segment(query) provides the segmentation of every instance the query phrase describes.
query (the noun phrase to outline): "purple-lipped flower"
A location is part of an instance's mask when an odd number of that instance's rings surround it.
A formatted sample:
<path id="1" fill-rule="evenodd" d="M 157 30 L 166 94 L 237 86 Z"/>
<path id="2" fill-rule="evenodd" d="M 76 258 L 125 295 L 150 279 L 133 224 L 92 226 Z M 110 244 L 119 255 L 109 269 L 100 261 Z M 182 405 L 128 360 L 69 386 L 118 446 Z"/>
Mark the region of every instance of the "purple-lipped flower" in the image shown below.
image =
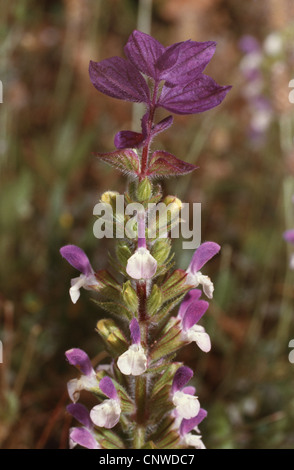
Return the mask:
<path id="1" fill-rule="evenodd" d="M 142 374 L 146 371 L 147 367 L 147 357 L 141 344 L 141 340 L 140 329 L 139 324 L 136 318 L 133 318 L 130 323 L 129 327 L 131 336 L 132 343 L 130 347 L 118 358 L 117 365 L 121 372 L 125 375 L 130 375 L 137 376 Z"/>
<path id="2" fill-rule="evenodd" d="M 102 403 L 93 407 L 90 412 L 90 417 L 92 421 L 96 426 L 100 427 L 104 427 L 108 429 L 112 428 L 119 422 L 121 411 L 120 400 L 117 393 L 116 389 L 112 381 L 109 377 L 105 376 L 100 380 L 99 385 L 100 390 L 109 398 L 103 401 Z"/>
<path id="3" fill-rule="evenodd" d="M 145 33 L 135 30 L 130 36 L 124 49 L 126 59 L 119 57 L 113 57 L 98 62 L 90 61 L 89 70 L 90 79 L 97 90 L 109 96 L 128 101 L 146 103 L 147 111 L 142 120 L 142 133 L 137 133 L 130 131 L 122 131 L 116 135 L 115 142 L 116 148 L 138 147 L 147 139 L 167 128 L 172 124 L 172 117 L 168 117 L 156 125 L 153 124 L 153 120 L 155 109 L 161 107 L 175 114 L 191 114 L 200 113 L 213 108 L 222 102 L 231 86 L 220 86 L 210 77 L 202 73 L 215 53 L 216 43 L 212 41 L 200 42 L 189 40 L 165 47 L 158 41 Z"/>
<path id="4" fill-rule="evenodd" d="M 210 259 L 218 253 L 221 247 L 217 243 L 211 242 L 205 242 L 196 249 L 194 254 L 187 270 L 186 284 L 188 284 L 196 288 L 200 283 L 203 287 L 203 290 L 206 296 L 211 299 L 213 296 L 214 286 L 211 280 L 208 276 L 202 274 L 200 270 Z"/>
<path id="5" fill-rule="evenodd" d="M 199 325 L 198 326 L 198 322 L 207 310 L 209 306 L 208 301 L 200 300 L 201 292 L 199 289 L 193 289 L 187 293 L 182 302 L 179 309 L 178 313 L 178 317 L 181 321 L 182 336 L 183 340 L 189 343 L 195 341 L 198 346 L 202 351 L 206 352 L 210 351 L 211 347 L 211 343 L 209 335 L 206 332 L 203 326 Z"/>
<path id="6" fill-rule="evenodd" d="M 72 450 L 77 444 L 88 449 L 102 449 L 98 442 L 95 436 L 94 427 L 89 412 L 85 406 L 79 403 L 73 403 L 67 406 L 67 410 L 83 427 L 71 427 L 69 431 L 69 446 Z"/>
<path id="7" fill-rule="evenodd" d="M 195 417 L 199 412 L 200 408 L 200 404 L 197 397 L 193 395 L 195 391 L 194 387 L 185 387 L 185 386 L 193 376 L 193 371 L 189 367 L 183 366 L 177 370 L 175 374 L 172 385 L 171 392 L 172 401 L 175 407 L 176 416 L 182 418 L 189 419 Z"/>
<path id="8" fill-rule="evenodd" d="M 80 288 L 84 287 L 83 288 L 87 290 L 91 290 L 92 288 L 99 287 L 100 285 L 95 276 L 94 271 L 87 256 L 83 250 L 77 246 L 73 245 L 66 245 L 60 249 L 61 255 L 76 269 L 81 272 L 80 276 L 71 280 L 71 287 L 69 291 L 72 302 L 76 303 L 80 296 Z"/>
<path id="9" fill-rule="evenodd" d="M 142 279 L 151 279 L 155 275 L 157 268 L 157 262 L 150 252 L 147 248 L 145 234 L 145 212 L 137 213 L 138 239 L 138 245 L 137 249 L 133 255 L 129 258 L 127 263 L 126 270 L 127 274 L 132 278 L 137 280 Z"/>
<path id="10" fill-rule="evenodd" d="M 73 379 L 69 381 L 67 385 L 69 397 L 74 403 L 78 401 L 80 394 L 80 390 L 97 391 L 98 387 L 98 382 L 95 371 L 92 366 L 91 362 L 87 354 L 82 350 L 78 348 L 74 348 L 69 350 L 65 353 L 66 357 L 70 364 L 76 367 L 81 373 L 80 379 Z"/>
<path id="11" fill-rule="evenodd" d="M 205 419 L 207 415 L 207 411 L 201 408 L 196 416 L 189 419 L 183 419 L 181 422 L 179 432 L 180 430 L 181 442 L 186 446 L 192 447 L 196 449 L 204 449 L 206 448 L 202 441 L 202 437 L 199 433 L 198 425 Z M 197 434 L 192 433 L 191 431 L 196 431 Z"/>

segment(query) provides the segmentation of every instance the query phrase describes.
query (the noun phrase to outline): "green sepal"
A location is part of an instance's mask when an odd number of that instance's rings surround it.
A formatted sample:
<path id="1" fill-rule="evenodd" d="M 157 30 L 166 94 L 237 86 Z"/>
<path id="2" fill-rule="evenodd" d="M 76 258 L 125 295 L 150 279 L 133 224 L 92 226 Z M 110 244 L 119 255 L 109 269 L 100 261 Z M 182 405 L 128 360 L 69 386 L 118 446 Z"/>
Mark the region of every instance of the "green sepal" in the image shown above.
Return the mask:
<path id="1" fill-rule="evenodd" d="M 158 264 L 158 265 L 162 265 L 165 262 L 169 255 L 171 248 L 171 240 L 167 238 L 163 238 L 156 240 L 152 247 L 150 251 L 151 255 L 155 258 Z"/>
<path id="2" fill-rule="evenodd" d="M 158 324 L 164 320 L 165 320 L 171 315 L 173 310 L 175 306 L 181 302 L 185 294 L 182 294 L 167 302 L 162 306 L 157 314 L 153 317 L 152 321 L 154 321 Z"/>
<path id="3" fill-rule="evenodd" d="M 154 343 L 153 348 L 151 346 L 150 355 L 150 360 L 155 361 L 165 356 L 173 353 L 185 345 L 185 342 L 182 340 L 181 335 L 180 320 L 172 317 L 166 326 L 160 334 L 160 339 Z"/>
<path id="4" fill-rule="evenodd" d="M 136 194 L 138 202 L 149 202 L 150 198 L 152 194 L 152 185 L 148 177 L 146 177 L 146 178 L 138 183 Z"/>
<path id="5" fill-rule="evenodd" d="M 163 300 L 163 296 L 161 290 L 158 286 L 157 284 L 153 284 L 152 289 L 147 301 L 147 313 L 151 316 L 155 314 L 160 308 L 162 304 Z"/>
<path id="6" fill-rule="evenodd" d="M 168 432 L 168 434 L 161 439 L 156 442 L 156 446 L 157 444 L 159 449 L 177 449 L 179 445 L 180 441 L 180 437 L 177 431 L 173 430 L 172 430 Z"/>
<path id="7" fill-rule="evenodd" d="M 149 441 L 141 448 L 144 449 L 157 449 L 157 448 L 153 441 Z"/>
<path id="8" fill-rule="evenodd" d="M 185 270 L 179 269 L 175 269 L 170 276 L 168 276 L 161 286 L 164 301 L 172 299 L 179 295 L 187 292 L 191 287 L 186 284 L 186 278 L 187 274 Z"/>
<path id="9" fill-rule="evenodd" d="M 180 439 L 178 432 L 174 430 L 174 418 L 168 416 L 162 420 L 157 429 L 150 437 L 150 441 L 151 439 L 159 449 L 178 448 L 178 446 Z"/>
<path id="10" fill-rule="evenodd" d="M 122 296 L 124 301 L 126 305 L 133 313 L 137 312 L 139 304 L 138 298 L 136 292 L 132 286 L 130 280 L 129 280 L 123 284 L 122 292 Z"/>
<path id="11" fill-rule="evenodd" d="M 106 311 L 112 314 L 121 317 L 119 318 L 124 317 L 130 320 L 134 317 L 131 311 L 121 302 L 107 301 L 109 302 L 100 301 L 93 299 L 93 302 Z"/>
<path id="12" fill-rule="evenodd" d="M 123 449 L 126 447 L 125 446 L 122 440 L 115 433 L 104 428 L 99 428 L 99 432 L 97 432 L 98 441 L 102 448 L 107 449 Z"/>
<path id="13" fill-rule="evenodd" d="M 112 319 L 102 319 L 97 322 L 96 330 L 101 338 L 102 338 L 108 351 L 115 357 L 123 353 L 127 349 L 129 345 L 127 340 L 124 334 Z"/>
<path id="14" fill-rule="evenodd" d="M 124 241 L 119 241 L 116 246 L 116 255 L 118 260 L 125 269 L 128 260 L 132 254 L 132 252 L 128 244 Z"/>
<path id="15" fill-rule="evenodd" d="M 153 384 L 152 388 L 152 392 L 150 398 L 151 399 L 155 398 L 156 394 L 159 393 L 162 388 L 166 385 L 171 385 L 175 374 L 177 370 L 182 364 L 180 363 L 173 363 L 168 366 L 165 366 L 165 371 L 159 379 Z"/>

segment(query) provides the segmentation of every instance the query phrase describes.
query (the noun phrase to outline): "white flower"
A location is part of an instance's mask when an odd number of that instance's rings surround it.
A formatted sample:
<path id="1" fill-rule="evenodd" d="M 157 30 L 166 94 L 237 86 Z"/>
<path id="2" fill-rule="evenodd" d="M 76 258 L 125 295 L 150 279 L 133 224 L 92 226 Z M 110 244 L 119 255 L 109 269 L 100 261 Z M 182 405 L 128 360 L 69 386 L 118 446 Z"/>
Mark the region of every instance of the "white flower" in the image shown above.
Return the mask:
<path id="1" fill-rule="evenodd" d="M 198 398 L 192 395 L 183 392 L 178 390 L 173 395 L 172 400 L 177 412 L 179 416 L 186 419 L 190 419 L 196 416 L 199 412 L 200 408 L 200 404 Z"/>
<path id="2" fill-rule="evenodd" d="M 84 375 L 83 375 L 78 379 L 74 379 L 70 380 L 67 384 L 67 388 L 69 396 L 73 403 L 75 403 L 79 400 L 80 392 L 80 391 L 85 390 L 89 391 L 94 390 L 98 388 L 98 382 L 95 374 L 91 375 L 88 376 Z"/>
<path id="3" fill-rule="evenodd" d="M 142 279 L 151 279 L 155 275 L 157 268 L 157 262 L 153 256 L 150 253 L 148 249 L 144 247 L 139 247 L 136 251 L 128 260 L 127 264 L 126 271 L 130 277 L 137 280 Z"/>
<path id="4" fill-rule="evenodd" d="M 147 367 L 147 358 L 143 348 L 142 348 L 141 344 L 133 344 L 129 347 L 127 351 L 122 354 L 118 359 L 117 364 L 121 372 L 126 375 L 132 375 L 137 376 L 142 374 L 146 371 Z"/>
<path id="5" fill-rule="evenodd" d="M 200 283 L 203 287 L 203 290 L 206 296 L 211 299 L 213 297 L 214 287 L 214 286 L 210 278 L 206 275 L 204 275 L 199 271 L 195 273 L 194 274 L 188 271 L 187 270 L 186 284 L 188 284 L 196 288 Z"/>
<path id="6" fill-rule="evenodd" d="M 92 286 L 100 286 L 100 285 L 94 275 L 87 275 L 81 274 L 80 276 L 71 280 L 71 287 L 69 291 L 70 296 L 73 303 L 76 303 L 80 296 L 80 289 L 83 288 L 90 291 Z"/>
<path id="7" fill-rule="evenodd" d="M 196 324 L 187 330 L 182 332 L 183 337 L 184 341 L 192 342 L 195 341 L 198 346 L 201 350 L 205 352 L 209 352 L 211 348 L 211 343 L 209 335 L 206 333 L 204 327 Z"/>
<path id="8" fill-rule="evenodd" d="M 94 424 L 100 427 L 104 427 L 109 429 L 115 426 L 118 422 L 120 418 L 121 410 L 120 403 L 118 399 L 109 399 L 102 402 L 101 404 L 94 406 L 90 412 L 90 418 Z"/>
<path id="9" fill-rule="evenodd" d="M 206 448 L 201 439 L 202 439 L 202 436 L 200 435 L 196 435 L 191 433 L 187 433 L 186 435 L 182 437 L 182 440 L 184 444 L 190 447 L 192 447 L 196 449 L 206 449 Z"/>

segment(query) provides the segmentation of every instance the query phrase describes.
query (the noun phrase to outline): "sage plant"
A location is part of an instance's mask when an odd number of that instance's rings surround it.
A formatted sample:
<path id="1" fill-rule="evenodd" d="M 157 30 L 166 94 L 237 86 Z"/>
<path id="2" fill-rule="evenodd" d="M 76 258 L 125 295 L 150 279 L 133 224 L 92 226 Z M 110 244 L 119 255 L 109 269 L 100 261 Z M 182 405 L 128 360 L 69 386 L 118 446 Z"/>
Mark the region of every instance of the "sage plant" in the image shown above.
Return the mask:
<path id="1" fill-rule="evenodd" d="M 211 299 L 213 295 L 213 282 L 201 271 L 206 263 L 219 252 L 220 246 L 213 242 L 204 242 L 196 250 L 187 269 L 176 269 L 173 262 L 171 229 L 180 222 L 179 213 L 182 203 L 177 197 L 170 195 L 164 196 L 158 180 L 163 177 L 177 177 L 192 172 L 196 167 L 163 150 L 151 150 L 155 136 L 172 126 L 173 118 L 169 115 L 157 123 L 155 119 L 157 109 L 162 108 L 176 114 L 201 113 L 221 104 L 231 86 L 221 86 L 203 72 L 215 52 L 216 44 L 211 41 L 204 42 L 186 41 L 165 47 L 152 37 L 139 31 L 133 31 L 124 49 L 126 58 L 114 57 L 98 62 L 90 62 L 89 72 L 91 81 L 95 88 L 110 97 L 145 104 L 145 112 L 141 120 L 141 132 L 123 130 L 117 133 L 114 140 L 116 150 L 109 153 L 97 153 L 98 158 L 127 175 L 129 179 L 127 189 L 123 196 L 125 204 L 136 208 L 136 216 L 118 213 L 116 203 L 119 193 L 111 190 L 101 195 L 101 205 L 111 209 L 111 217 L 107 222 L 113 226 L 116 241 L 115 254 L 110 257 L 111 268 L 94 270 L 87 256 L 81 248 L 70 244 L 60 249 L 61 255 L 81 274 L 71 280 L 70 295 L 72 302 L 77 302 L 82 288 L 96 293 L 95 302 L 108 314 L 97 322 L 97 332 L 109 355 L 108 363 L 94 368 L 86 352 L 76 347 L 66 352 L 67 361 L 79 370 L 79 377 L 68 381 L 68 392 L 72 403 L 66 408 L 81 426 L 70 428 L 70 447 L 78 446 L 94 449 L 152 449 L 205 448 L 198 427 L 207 414 L 201 406 L 194 387 L 189 384 L 194 372 L 176 359 L 178 351 L 193 341 L 204 353 L 211 349 L 209 336 L 199 322 L 209 306 L 208 301 L 201 298 L 203 289 L 205 297 Z M 89 410 L 79 402 L 81 390 L 90 392 L 97 403 Z M 162 214 L 153 215 L 159 203 L 168 209 L 164 221 Z M 133 231 L 123 231 L 123 236 L 116 237 L 128 222 L 132 222 Z M 154 229 L 150 235 L 150 218 Z"/>

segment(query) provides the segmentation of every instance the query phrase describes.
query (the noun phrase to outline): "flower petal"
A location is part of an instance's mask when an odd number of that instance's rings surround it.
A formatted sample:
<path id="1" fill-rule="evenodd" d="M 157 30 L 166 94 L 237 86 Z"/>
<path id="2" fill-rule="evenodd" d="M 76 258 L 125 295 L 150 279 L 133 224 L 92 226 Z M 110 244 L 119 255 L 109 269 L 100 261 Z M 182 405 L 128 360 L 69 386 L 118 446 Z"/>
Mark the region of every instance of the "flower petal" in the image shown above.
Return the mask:
<path id="1" fill-rule="evenodd" d="M 99 387 L 101 390 L 108 398 L 113 399 L 117 399 L 117 392 L 115 387 L 112 381 L 109 377 L 106 376 L 102 378 L 99 383 Z"/>
<path id="2" fill-rule="evenodd" d="M 69 350 L 65 353 L 66 357 L 70 364 L 78 368 L 83 375 L 89 376 L 95 373 L 90 360 L 87 354 L 82 350 L 78 348 L 74 348 Z"/>
<path id="3" fill-rule="evenodd" d="M 92 421 L 91 421 L 89 412 L 87 408 L 83 405 L 78 403 L 72 403 L 66 407 L 67 411 L 78 421 L 88 429 L 92 429 L 93 425 Z"/>
<path id="4" fill-rule="evenodd" d="M 95 88 L 101 92 L 111 97 L 133 102 L 141 102 L 150 103 L 150 96 L 149 89 L 145 80 L 134 65 L 121 57 L 112 57 L 98 62 L 90 61 L 89 70 L 90 79 Z"/>
<path id="5" fill-rule="evenodd" d="M 205 242 L 199 246 L 196 250 L 193 256 L 190 264 L 188 269 L 194 274 L 198 271 L 214 256 L 219 252 L 221 247 L 216 243 L 212 242 Z"/>
<path id="6" fill-rule="evenodd" d="M 60 249 L 61 255 L 75 268 L 79 271 L 86 276 L 94 273 L 94 272 L 87 256 L 83 250 L 77 246 L 73 245 L 66 245 Z"/>
<path id="7" fill-rule="evenodd" d="M 93 407 L 91 411 L 90 410 L 90 415 L 91 419 L 96 426 L 103 427 L 109 429 L 115 426 L 119 422 L 121 410 L 120 404 L 118 400 L 114 399 L 109 399 L 111 400 L 106 400 L 100 404 Z"/>
<path id="8" fill-rule="evenodd" d="M 200 298 L 202 294 L 201 290 L 197 289 L 192 289 L 186 294 L 182 302 L 181 303 L 178 313 L 178 317 L 182 319 L 188 307 L 195 302 Z"/>
<path id="9" fill-rule="evenodd" d="M 155 65 L 157 61 L 163 53 L 165 51 L 165 47 L 158 42 L 157 40 L 145 33 L 135 30 L 130 36 L 126 45 L 124 48 L 124 51 L 129 60 L 133 63 L 135 67 L 145 74 L 157 80 L 158 76 L 158 72 Z"/>
<path id="10" fill-rule="evenodd" d="M 205 330 L 202 326 L 198 325 L 194 325 L 189 329 L 185 332 L 185 339 L 190 342 L 191 342 L 195 341 L 198 347 L 204 352 L 209 352 L 211 349 L 211 343 L 209 335 L 205 332 Z"/>
<path id="11" fill-rule="evenodd" d="M 182 389 L 189 381 L 193 376 L 193 372 L 189 367 L 185 366 L 181 366 L 176 372 L 173 380 L 172 387 L 172 393 L 174 393 Z"/>
<path id="12" fill-rule="evenodd" d="M 173 395 L 172 401 L 173 399 L 173 404 L 175 405 L 178 415 L 186 419 L 189 419 L 196 416 L 199 412 L 200 408 L 200 404 L 198 398 L 189 394 L 185 394 L 184 392 L 178 391 Z"/>
<path id="13" fill-rule="evenodd" d="M 147 249 L 143 247 L 139 247 L 136 251 L 128 260 L 127 264 L 126 271 L 131 278 L 135 279 L 151 279 L 155 275 L 157 268 L 157 262 Z"/>
<path id="14" fill-rule="evenodd" d="M 127 351 L 118 357 L 117 365 L 121 372 L 126 375 L 130 375 L 137 376 L 142 374 L 146 371 L 147 367 L 147 358 L 143 349 L 141 345 L 137 344 L 134 344 L 129 347 Z"/>
<path id="15" fill-rule="evenodd" d="M 181 423 L 180 429 L 180 433 L 182 436 L 188 433 L 194 429 L 196 427 L 205 419 L 207 415 L 207 411 L 202 408 L 200 408 L 199 413 L 194 417 L 190 419 L 183 419 Z"/>
<path id="16" fill-rule="evenodd" d="M 88 449 L 99 449 L 101 448 L 91 433 L 85 428 L 80 428 L 74 427 L 76 428 L 71 428 L 70 433 L 70 440 L 71 444 L 70 446 L 71 448 L 78 444 L 79 445 Z"/>
<path id="17" fill-rule="evenodd" d="M 183 328 L 185 331 L 189 329 L 194 325 L 197 323 L 207 310 L 209 306 L 208 302 L 203 300 L 199 300 L 192 303 L 190 304 L 187 309 L 182 319 L 182 324 Z"/>

